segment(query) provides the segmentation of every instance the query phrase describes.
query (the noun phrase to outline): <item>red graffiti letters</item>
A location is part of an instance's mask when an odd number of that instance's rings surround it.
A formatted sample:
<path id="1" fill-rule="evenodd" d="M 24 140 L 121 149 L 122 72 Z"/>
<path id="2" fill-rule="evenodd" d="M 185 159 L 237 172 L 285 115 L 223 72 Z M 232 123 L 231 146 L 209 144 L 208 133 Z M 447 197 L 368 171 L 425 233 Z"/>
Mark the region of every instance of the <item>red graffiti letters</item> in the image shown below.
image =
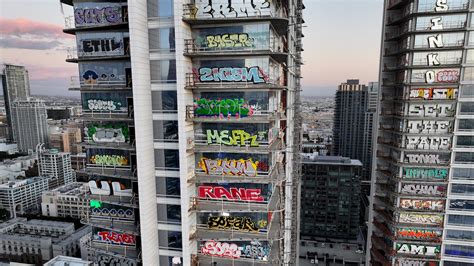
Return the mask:
<path id="1" fill-rule="evenodd" d="M 97 238 L 95 238 L 101 242 L 107 242 L 112 244 L 121 245 L 134 245 L 136 244 L 136 240 L 134 235 L 118 233 L 109 231 L 101 231 L 97 232 Z"/>
<path id="2" fill-rule="evenodd" d="M 214 187 L 212 186 L 200 186 L 198 189 L 198 196 L 201 198 L 222 199 L 242 201 L 262 202 L 265 200 L 261 195 L 261 189 L 232 188 L 230 188 L 230 191 L 223 187 L 219 186 Z"/>

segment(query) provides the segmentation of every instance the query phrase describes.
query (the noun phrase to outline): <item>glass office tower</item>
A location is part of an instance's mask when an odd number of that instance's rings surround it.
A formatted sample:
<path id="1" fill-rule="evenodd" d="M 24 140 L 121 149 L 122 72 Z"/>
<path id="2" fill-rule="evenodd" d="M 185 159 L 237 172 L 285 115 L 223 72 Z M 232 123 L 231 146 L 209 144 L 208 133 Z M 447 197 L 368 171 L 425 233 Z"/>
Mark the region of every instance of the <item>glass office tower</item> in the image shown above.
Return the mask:
<path id="1" fill-rule="evenodd" d="M 473 0 L 391 0 L 385 2 L 380 74 L 381 90 L 378 109 L 379 115 L 376 142 L 376 157 L 373 164 L 372 203 L 368 249 L 371 265 L 472 265 L 474 258 L 473 229 L 474 221 L 474 134 L 474 86 L 473 81 L 474 39 Z"/>

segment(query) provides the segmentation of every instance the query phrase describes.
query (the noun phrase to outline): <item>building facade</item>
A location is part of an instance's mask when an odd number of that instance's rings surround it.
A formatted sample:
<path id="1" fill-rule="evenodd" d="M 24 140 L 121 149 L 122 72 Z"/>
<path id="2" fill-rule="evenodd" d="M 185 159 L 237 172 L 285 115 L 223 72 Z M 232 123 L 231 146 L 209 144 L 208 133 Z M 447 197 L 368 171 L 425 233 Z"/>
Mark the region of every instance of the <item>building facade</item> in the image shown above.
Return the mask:
<path id="1" fill-rule="evenodd" d="M 41 208 L 43 216 L 58 217 L 71 217 L 75 219 L 81 219 L 89 210 L 89 202 L 85 195 L 89 190 L 88 186 L 84 183 L 75 182 L 61 186 L 52 190 L 43 192 L 41 199 Z"/>
<path id="2" fill-rule="evenodd" d="M 11 118 L 13 102 L 18 99 L 26 99 L 30 97 L 30 93 L 29 76 L 27 71 L 24 66 L 11 65 L 5 64 L 7 65 L 2 65 L 2 72 L 0 75 L 2 83 L 3 91 L 3 95 L 5 103 L 5 109 L 7 117 L 7 121 L 9 129 L 7 136 L 10 140 L 14 137 L 12 133 L 12 116 Z"/>
<path id="3" fill-rule="evenodd" d="M 13 102 L 11 108 L 12 127 L 14 139 L 18 146 L 18 150 L 21 152 L 31 152 L 35 151 L 38 144 L 49 144 L 46 107 L 44 101 L 37 99 L 29 98 L 24 100 L 18 99 Z"/>
<path id="4" fill-rule="evenodd" d="M 369 83 L 369 86 L 359 83 L 359 80 L 347 80 L 347 82 L 339 85 L 336 95 L 334 121 L 332 155 L 338 156 L 342 156 L 360 160 L 363 164 L 362 181 L 370 181 L 371 172 L 373 121 L 373 117 L 376 109 L 378 90 L 378 83 Z M 363 189 L 368 192 L 370 183 Z"/>
<path id="5" fill-rule="evenodd" d="M 5 209 L 9 212 L 11 218 L 19 214 L 24 214 L 34 212 L 40 210 L 40 201 L 42 193 L 48 190 L 48 177 L 34 177 L 23 180 L 16 180 L 0 185 L 0 208 Z"/>
<path id="6" fill-rule="evenodd" d="M 384 12 L 380 76 L 381 84 L 376 152 L 373 169 L 374 179 L 372 185 L 372 211 L 369 222 L 368 259 L 371 265 L 443 265 L 447 266 L 472 265 L 474 260 L 473 228 L 474 224 L 474 186 L 473 182 L 474 142 L 474 108 L 473 62 L 474 33 L 473 0 L 386 0 Z"/>
<path id="7" fill-rule="evenodd" d="M 39 149 L 38 152 L 38 162 L 39 176 L 50 177 L 50 189 L 53 189 L 63 185 L 71 183 L 76 181 L 75 171 L 72 169 L 70 153 L 60 152 L 55 149 Z"/>
<path id="8" fill-rule="evenodd" d="M 93 231 L 91 241 L 83 241 L 96 253 L 95 260 L 160 265 L 203 265 L 210 263 L 241 265 L 280 264 L 295 265 L 297 260 L 299 164 L 300 133 L 299 105 L 302 23 L 302 1 L 182 1 L 160 0 L 136 1 L 98 1 L 92 2 L 61 0 L 74 8 L 74 15 L 64 32 L 76 34 L 78 55 L 72 54 L 68 61 L 79 63 L 79 81 L 83 104 L 86 137 L 85 141 L 89 165 L 86 170 L 91 176 L 90 186 L 91 212 L 86 222 L 98 229 L 130 234 L 133 243 L 108 243 Z M 102 208 L 123 208 L 123 213 L 132 215 L 112 224 L 95 218 L 95 206 Z M 230 246 L 223 257 L 212 250 L 216 245 Z M 114 16 L 109 13 L 99 17 L 90 14 L 112 9 Z M 106 252 L 112 248 L 114 253 Z"/>

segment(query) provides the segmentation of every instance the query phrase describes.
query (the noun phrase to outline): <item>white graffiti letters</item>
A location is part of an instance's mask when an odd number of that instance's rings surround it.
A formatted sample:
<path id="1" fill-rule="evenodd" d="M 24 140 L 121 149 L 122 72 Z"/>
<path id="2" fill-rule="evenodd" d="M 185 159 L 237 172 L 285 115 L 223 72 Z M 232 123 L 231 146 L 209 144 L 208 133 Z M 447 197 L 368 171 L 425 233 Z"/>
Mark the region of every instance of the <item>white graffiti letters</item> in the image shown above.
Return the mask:
<path id="1" fill-rule="evenodd" d="M 438 137 L 418 136 L 407 136 L 406 139 L 407 139 L 406 148 L 408 149 L 431 150 L 445 150 L 450 148 L 451 144 L 451 138 L 449 137 Z"/>
<path id="2" fill-rule="evenodd" d="M 117 110 L 117 103 L 111 100 L 107 101 L 101 100 L 94 100 L 92 99 L 87 101 L 89 110 L 96 111 L 110 111 Z"/>

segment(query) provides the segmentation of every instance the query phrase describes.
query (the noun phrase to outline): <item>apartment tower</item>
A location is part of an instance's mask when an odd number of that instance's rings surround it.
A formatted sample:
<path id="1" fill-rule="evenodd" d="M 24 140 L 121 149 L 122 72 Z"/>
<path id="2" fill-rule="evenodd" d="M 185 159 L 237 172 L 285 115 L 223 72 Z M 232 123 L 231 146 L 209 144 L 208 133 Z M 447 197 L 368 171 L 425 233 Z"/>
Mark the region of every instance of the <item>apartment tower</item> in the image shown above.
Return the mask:
<path id="1" fill-rule="evenodd" d="M 371 265 L 429 265 L 462 266 L 473 265 L 474 257 L 473 231 L 474 219 L 474 86 L 473 82 L 474 72 L 474 33 L 473 0 L 386 0 L 384 8 L 380 77 L 381 86 L 378 113 L 376 144 L 373 165 L 372 202 L 367 255 Z"/>
<path id="2" fill-rule="evenodd" d="M 60 0 L 64 4 L 72 6 L 74 17 L 67 18 L 68 26 L 64 31 L 76 35 L 77 51 L 71 52 L 68 61 L 79 63 L 79 77 L 75 80 L 82 95 L 85 139 L 87 153 L 91 209 L 85 222 L 94 226 L 93 235 L 88 245 L 92 259 L 99 263 L 121 263 L 151 265 L 297 265 L 298 212 L 300 132 L 300 77 L 303 4 L 301 0 L 215 1 L 190 0 L 84 1 Z M 116 213 L 121 213 L 127 217 L 116 218 Z"/>

